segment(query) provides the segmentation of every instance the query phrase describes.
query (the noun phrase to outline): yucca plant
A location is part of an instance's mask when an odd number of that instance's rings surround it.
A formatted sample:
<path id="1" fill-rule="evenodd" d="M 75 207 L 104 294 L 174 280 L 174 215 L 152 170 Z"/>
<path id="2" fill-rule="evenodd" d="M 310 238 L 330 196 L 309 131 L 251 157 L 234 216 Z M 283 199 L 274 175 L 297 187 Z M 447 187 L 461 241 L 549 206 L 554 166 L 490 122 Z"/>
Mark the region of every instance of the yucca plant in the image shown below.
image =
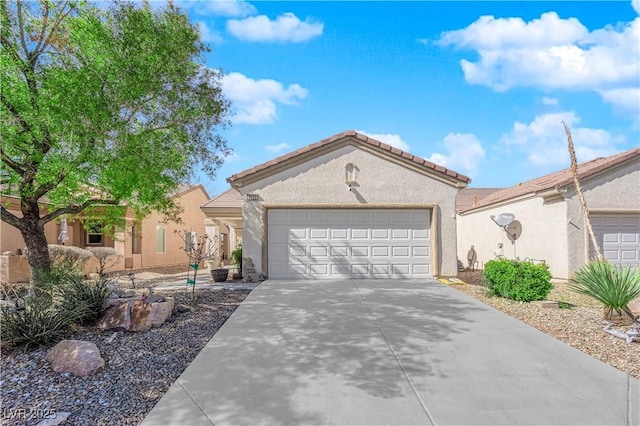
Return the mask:
<path id="1" fill-rule="evenodd" d="M 65 283 L 63 283 L 56 288 L 56 295 L 59 300 L 59 304 L 61 309 L 67 312 L 76 313 L 75 319 L 75 323 L 86 326 L 93 325 L 100 317 L 105 310 L 104 302 L 110 297 L 112 292 L 106 279 L 103 276 L 94 282 L 90 281 L 85 281 L 80 277 L 72 277 Z"/>
<path id="2" fill-rule="evenodd" d="M 0 314 L 2 322 L 0 338 L 3 347 L 32 349 L 41 345 L 46 345 L 54 343 L 63 338 L 68 333 L 70 324 L 80 315 L 85 308 L 77 308 L 72 312 L 66 311 L 53 304 L 49 298 L 41 296 L 30 296 L 25 298 L 25 307 L 18 309 L 3 306 Z"/>
<path id="3" fill-rule="evenodd" d="M 594 298 L 603 304 L 605 308 L 605 317 L 610 318 L 614 312 L 621 316 L 623 312 L 636 322 L 638 321 L 628 306 L 631 301 L 640 296 L 640 269 L 628 267 L 617 267 L 606 261 L 596 260 L 584 266 L 574 274 L 568 285 L 570 289 L 578 293 Z"/>

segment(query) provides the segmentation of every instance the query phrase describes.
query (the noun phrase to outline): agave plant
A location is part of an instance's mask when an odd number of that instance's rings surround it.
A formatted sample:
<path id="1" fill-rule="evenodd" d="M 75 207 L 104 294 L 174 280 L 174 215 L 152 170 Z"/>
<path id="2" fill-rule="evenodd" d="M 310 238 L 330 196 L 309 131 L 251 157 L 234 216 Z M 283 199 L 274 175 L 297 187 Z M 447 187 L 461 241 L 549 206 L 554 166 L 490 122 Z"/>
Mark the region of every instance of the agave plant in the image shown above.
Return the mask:
<path id="1" fill-rule="evenodd" d="M 617 267 L 606 261 L 593 261 L 577 271 L 569 282 L 568 287 L 575 292 L 594 298 L 605 306 L 605 316 L 609 318 L 615 312 L 620 316 L 623 312 L 636 322 L 638 321 L 628 306 L 631 301 L 640 296 L 640 269 L 628 267 Z"/>

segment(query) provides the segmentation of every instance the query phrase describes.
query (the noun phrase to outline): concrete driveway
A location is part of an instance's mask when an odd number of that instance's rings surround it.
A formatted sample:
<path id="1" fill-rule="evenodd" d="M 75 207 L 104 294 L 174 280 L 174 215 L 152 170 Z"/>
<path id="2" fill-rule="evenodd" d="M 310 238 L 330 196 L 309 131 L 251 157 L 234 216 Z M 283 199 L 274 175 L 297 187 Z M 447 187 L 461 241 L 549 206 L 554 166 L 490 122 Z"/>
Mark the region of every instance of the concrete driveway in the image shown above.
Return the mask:
<path id="1" fill-rule="evenodd" d="M 640 425 L 640 381 L 434 280 L 342 280 L 338 281 L 267 281 L 257 286 L 149 414 L 142 425 L 392 425 L 456 425 L 465 424 L 506 425 Z"/>

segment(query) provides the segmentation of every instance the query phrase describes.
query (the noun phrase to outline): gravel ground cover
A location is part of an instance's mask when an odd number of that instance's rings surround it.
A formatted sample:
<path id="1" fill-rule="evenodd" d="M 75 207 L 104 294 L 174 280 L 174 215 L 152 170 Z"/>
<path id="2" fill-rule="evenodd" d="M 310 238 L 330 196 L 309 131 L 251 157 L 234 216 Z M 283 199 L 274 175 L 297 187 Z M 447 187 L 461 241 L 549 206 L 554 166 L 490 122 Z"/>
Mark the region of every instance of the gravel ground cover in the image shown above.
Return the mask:
<path id="1" fill-rule="evenodd" d="M 3 353 L 0 362 L 0 394 L 2 414 L 0 425 L 37 425 L 46 414 L 56 411 L 72 413 L 64 425 L 135 425 L 140 422 L 250 292 L 245 290 L 196 290 L 197 300 L 192 304 L 191 295 L 181 291 L 163 291 L 162 295 L 175 297 L 176 305 L 187 311 L 181 313 L 176 309 L 173 316 L 161 327 L 138 333 L 126 332 L 102 331 L 96 328 L 75 328 L 68 338 L 91 341 L 97 345 L 105 362 L 104 370 L 92 376 L 84 378 L 53 372 L 45 357 L 50 348 L 41 348 L 28 353 L 19 352 Z"/>
<path id="2" fill-rule="evenodd" d="M 597 301 L 569 290 L 564 282 L 557 282 L 547 299 L 572 305 L 571 309 L 556 309 L 544 308 L 534 303 L 522 303 L 498 297 L 489 297 L 481 279 L 481 272 L 461 272 L 458 277 L 469 285 L 452 285 L 452 287 L 523 322 L 620 370 L 640 379 L 640 342 L 628 343 L 603 331 L 606 322 L 603 318 L 603 307 Z M 614 327 L 626 331 L 631 323 L 631 320 L 624 320 L 614 323 Z"/>

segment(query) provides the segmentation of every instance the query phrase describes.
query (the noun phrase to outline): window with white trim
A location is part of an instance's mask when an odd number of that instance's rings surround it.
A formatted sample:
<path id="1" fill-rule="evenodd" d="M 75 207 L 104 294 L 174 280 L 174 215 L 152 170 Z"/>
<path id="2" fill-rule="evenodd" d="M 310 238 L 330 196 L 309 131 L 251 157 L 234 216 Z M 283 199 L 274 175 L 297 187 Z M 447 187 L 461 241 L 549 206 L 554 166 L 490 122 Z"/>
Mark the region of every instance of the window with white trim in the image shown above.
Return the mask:
<path id="1" fill-rule="evenodd" d="M 102 224 L 93 224 L 86 227 L 87 241 L 87 245 L 103 245 L 104 238 L 103 237 L 103 228 Z"/>

